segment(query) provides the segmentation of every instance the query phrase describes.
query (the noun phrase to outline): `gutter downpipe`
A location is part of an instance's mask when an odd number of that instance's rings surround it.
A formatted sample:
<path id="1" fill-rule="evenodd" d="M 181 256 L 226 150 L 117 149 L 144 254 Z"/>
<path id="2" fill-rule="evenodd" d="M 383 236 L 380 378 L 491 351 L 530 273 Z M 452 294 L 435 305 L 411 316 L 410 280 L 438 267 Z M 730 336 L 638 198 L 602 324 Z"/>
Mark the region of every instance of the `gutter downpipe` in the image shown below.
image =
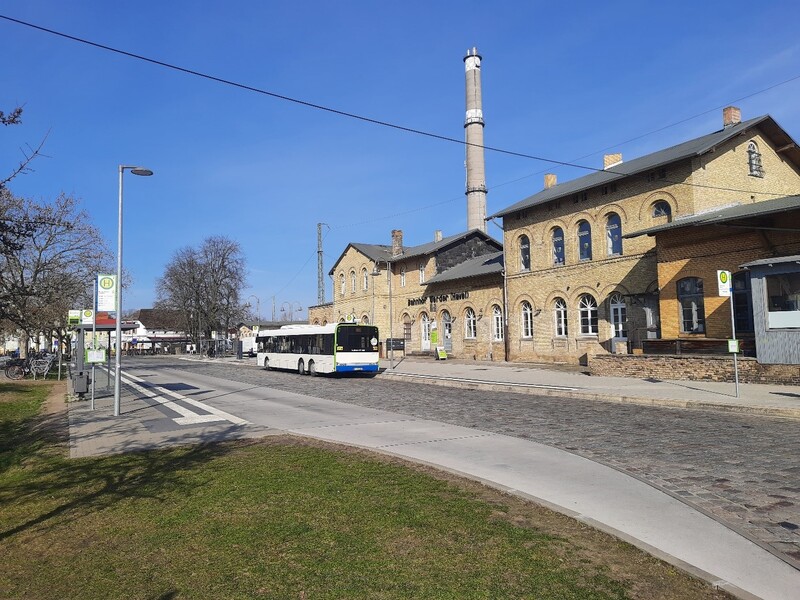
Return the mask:
<path id="1" fill-rule="evenodd" d="M 503 269 L 501 272 L 503 279 L 503 330 L 504 361 L 509 363 L 510 355 L 510 345 L 508 319 L 508 296 L 507 273 L 507 269 L 505 263 L 506 258 L 505 253 L 505 231 L 503 226 L 497 224 L 494 217 L 491 217 L 486 220 L 491 222 L 503 231 Z"/>

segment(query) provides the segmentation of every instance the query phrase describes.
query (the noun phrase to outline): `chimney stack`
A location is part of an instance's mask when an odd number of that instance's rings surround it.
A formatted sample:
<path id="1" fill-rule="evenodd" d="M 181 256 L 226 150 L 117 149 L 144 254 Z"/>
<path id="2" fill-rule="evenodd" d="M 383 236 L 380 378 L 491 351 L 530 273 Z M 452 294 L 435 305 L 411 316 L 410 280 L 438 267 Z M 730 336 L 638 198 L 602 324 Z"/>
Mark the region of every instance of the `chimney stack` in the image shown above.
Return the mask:
<path id="1" fill-rule="evenodd" d="M 738 107 L 732 106 L 728 106 L 723 109 L 723 124 L 725 128 L 741 123 L 741 111 Z"/>
<path id="2" fill-rule="evenodd" d="M 442 230 L 435 230 L 434 235 L 434 242 L 440 242 L 442 239 Z"/>
<path id="3" fill-rule="evenodd" d="M 623 162 L 621 153 L 616 153 L 612 154 L 604 154 L 604 170 L 611 168 L 620 164 Z"/>
<path id="4" fill-rule="evenodd" d="M 466 83 L 466 116 L 465 121 L 466 151 L 466 185 L 467 207 L 467 230 L 478 229 L 486 233 L 486 200 L 487 190 L 485 181 L 484 144 L 484 124 L 482 110 L 482 99 L 480 71 L 482 57 L 478 54 L 477 49 L 473 47 L 464 58 Z"/>
<path id="5" fill-rule="evenodd" d="M 403 254 L 403 234 L 402 230 L 392 230 L 392 257 L 396 257 Z"/>
<path id="6" fill-rule="evenodd" d="M 557 184 L 557 175 L 552 173 L 547 173 L 544 177 L 544 188 L 549 189 L 553 187 Z"/>

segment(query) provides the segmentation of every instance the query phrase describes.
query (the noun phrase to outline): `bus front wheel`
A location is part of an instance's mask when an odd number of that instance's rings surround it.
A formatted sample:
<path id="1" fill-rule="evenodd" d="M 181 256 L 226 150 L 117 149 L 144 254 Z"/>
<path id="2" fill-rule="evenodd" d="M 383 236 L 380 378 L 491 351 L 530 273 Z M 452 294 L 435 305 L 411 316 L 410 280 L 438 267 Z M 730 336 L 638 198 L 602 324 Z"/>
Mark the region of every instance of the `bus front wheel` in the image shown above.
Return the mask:
<path id="1" fill-rule="evenodd" d="M 308 367 L 308 372 L 312 377 L 316 377 L 317 373 L 314 361 L 313 360 L 309 362 Z"/>
<path id="2" fill-rule="evenodd" d="M 302 359 L 298 361 L 298 374 L 303 375 L 305 374 L 304 363 Z"/>
<path id="3" fill-rule="evenodd" d="M 269 360 L 270 359 L 266 358 L 264 360 L 264 367 L 266 371 L 270 370 Z"/>

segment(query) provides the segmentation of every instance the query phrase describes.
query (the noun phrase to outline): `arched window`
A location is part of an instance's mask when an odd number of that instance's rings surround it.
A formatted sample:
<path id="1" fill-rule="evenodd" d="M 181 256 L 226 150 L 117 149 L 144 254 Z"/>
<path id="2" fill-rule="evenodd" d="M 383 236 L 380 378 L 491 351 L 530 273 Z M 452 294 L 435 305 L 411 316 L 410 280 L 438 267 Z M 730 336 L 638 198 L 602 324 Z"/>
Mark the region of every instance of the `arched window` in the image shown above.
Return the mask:
<path id="1" fill-rule="evenodd" d="M 503 316 L 502 310 L 499 305 L 493 305 L 492 310 L 492 336 L 494 341 L 501 341 L 504 339 Z"/>
<path id="2" fill-rule="evenodd" d="M 598 314 L 596 301 L 590 294 L 583 294 L 579 300 L 579 309 L 581 325 L 580 326 L 580 331 L 582 335 L 597 335 L 598 331 Z"/>
<path id="3" fill-rule="evenodd" d="M 351 288 L 351 292 L 355 293 L 356 289 L 356 273 L 354 270 L 350 272 Z"/>
<path id="4" fill-rule="evenodd" d="M 420 262 L 418 266 L 419 274 L 419 283 L 421 284 L 425 282 L 425 264 L 424 262 Z"/>
<path id="5" fill-rule="evenodd" d="M 365 268 L 363 269 L 362 270 L 362 286 L 364 291 L 367 291 L 369 288 L 369 276 L 368 272 L 366 268 Z"/>
<path id="6" fill-rule="evenodd" d="M 704 333 L 705 329 L 704 304 L 704 295 L 703 280 L 695 277 L 683 278 L 677 282 L 677 293 L 680 310 L 681 332 L 686 333 Z"/>
<path id="7" fill-rule="evenodd" d="M 477 324 L 475 312 L 472 308 L 467 308 L 465 312 L 465 339 L 475 339 L 477 335 Z"/>
<path id="8" fill-rule="evenodd" d="M 531 267 L 530 252 L 530 244 L 528 236 L 522 235 L 519 239 L 520 265 L 520 271 L 529 271 Z"/>
<path id="9" fill-rule="evenodd" d="M 591 260 L 592 256 L 591 226 L 587 221 L 583 220 L 578 223 L 578 235 L 579 257 L 581 261 Z"/>
<path id="10" fill-rule="evenodd" d="M 368 324 L 369 322 L 369 316 L 367 315 L 363 315 L 362 318 L 362 323 L 364 324 Z"/>
<path id="11" fill-rule="evenodd" d="M 402 266 L 400 272 L 400 283 L 401 287 L 405 287 L 406 283 L 406 270 L 405 266 Z"/>
<path id="12" fill-rule="evenodd" d="M 665 201 L 661 200 L 656 202 L 653 206 L 652 216 L 655 218 L 661 218 L 666 217 L 667 222 L 671 222 L 672 216 L 671 208 L 670 204 Z"/>
<path id="13" fill-rule="evenodd" d="M 748 158 L 749 175 L 759 177 L 764 177 L 764 171 L 762 166 L 761 155 L 755 142 L 749 142 L 747 150 Z"/>
<path id="14" fill-rule="evenodd" d="M 615 292 L 609 299 L 609 306 L 611 319 L 612 333 L 612 338 L 623 338 L 627 339 L 627 307 L 621 294 Z"/>
<path id="15" fill-rule="evenodd" d="M 608 214 L 606 225 L 607 249 L 607 256 L 617 256 L 622 255 L 622 233 L 621 220 L 619 215 L 615 213 Z"/>
<path id="16" fill-rule="evenodd" d="M 522 338 L 533 338 L 533 310 L 531 305 L 528 301 L 523 301 L 521 307 L 521 318 Z"/>
<path id="17" fill-rule="evenodd" d="M 554 301 L 554 329 L 556 337 L 566 337 L 568 334 L 567 307 L 566 301 L 562 298 L 556 298 Z"/>
<path id="18" fill-rule="evenodd" d="M 553 265 L 561 265 L 565 264 L 564 239 L 563 230 L 559 227 L 555 227 L 552 232 L 552 243 Z"/>
<path id="19" fill-rule="evenodd" d="M 340 295 L 344 295 L 346 291 L 346 285 L 345 274 L 342 272 L 339 277 L 340 281 Z"/>

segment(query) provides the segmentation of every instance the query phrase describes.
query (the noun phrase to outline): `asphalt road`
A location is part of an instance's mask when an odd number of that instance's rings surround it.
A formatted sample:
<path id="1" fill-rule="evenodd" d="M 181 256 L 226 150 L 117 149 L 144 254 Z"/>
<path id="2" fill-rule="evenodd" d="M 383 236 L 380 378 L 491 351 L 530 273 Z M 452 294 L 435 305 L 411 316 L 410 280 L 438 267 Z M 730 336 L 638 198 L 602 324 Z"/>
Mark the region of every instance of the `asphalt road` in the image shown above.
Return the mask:
<path id="1" fill-rule="evenodd" d="M 800 424 L 794 420 L 731 413 L 684 410 L 522 394 L 480 391 L 366 378 L 301 377 L 293 373 L 271 371 L 224 362 L 194 362 L 161 358 L 140 360 L 149 367 L 175 369 L 215 377 L 394 412 L 536 441 L 601 462 L 663 489 L 788 558 L 796 567 L 800 567 Z M 248 419 L 253 416 L 241 412 L 236 415 Z"/>

